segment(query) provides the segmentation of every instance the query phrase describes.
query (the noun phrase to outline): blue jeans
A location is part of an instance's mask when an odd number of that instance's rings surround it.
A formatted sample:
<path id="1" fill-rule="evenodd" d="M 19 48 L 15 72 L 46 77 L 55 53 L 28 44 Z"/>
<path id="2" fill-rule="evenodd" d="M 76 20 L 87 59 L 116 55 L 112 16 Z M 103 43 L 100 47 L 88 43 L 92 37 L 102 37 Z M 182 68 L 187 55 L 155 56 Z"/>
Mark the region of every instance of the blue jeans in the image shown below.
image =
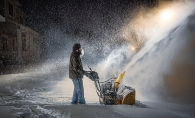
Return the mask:
<path id="1" fill-rule="evenodd" d="M 72 103 L 73 104 L 77 104 L 77 103 L 81 104 L 85 104 L 86 102 L 85 103 L 84 93 L 83 80 L 79 78 L 80 79 L 71 79 L 73 82 L 74 86 L 74 90 L 72 100 L 71 104 Z"/>

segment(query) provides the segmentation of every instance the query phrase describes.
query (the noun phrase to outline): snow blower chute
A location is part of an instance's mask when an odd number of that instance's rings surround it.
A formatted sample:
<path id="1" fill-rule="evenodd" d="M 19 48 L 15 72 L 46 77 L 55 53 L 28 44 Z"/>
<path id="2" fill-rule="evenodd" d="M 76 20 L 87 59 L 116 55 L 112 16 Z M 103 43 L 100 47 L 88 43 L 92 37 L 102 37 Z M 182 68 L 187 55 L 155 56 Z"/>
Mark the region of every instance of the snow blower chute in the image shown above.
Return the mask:
<path id="1" fill-rule="evenodd" d="M 88 71 L 86 75 L 89 78 L 93 81 L 94 81 L 97 94 L 99 96 L 99 100 L 100 104 L 111 105 L 126 104 L 131 105 L 135 104 L 135 89 L 134 89 L 131 87 L 123 85 L 119 85 L 124 76 L 125 72 L 123 72 L 116 78 L 112 78 L 106 81 L 102 82 L 99 81 L 99 77 L 97 72 L 91 70 L 91 68 L 89 69 L 92 71 Z"/>

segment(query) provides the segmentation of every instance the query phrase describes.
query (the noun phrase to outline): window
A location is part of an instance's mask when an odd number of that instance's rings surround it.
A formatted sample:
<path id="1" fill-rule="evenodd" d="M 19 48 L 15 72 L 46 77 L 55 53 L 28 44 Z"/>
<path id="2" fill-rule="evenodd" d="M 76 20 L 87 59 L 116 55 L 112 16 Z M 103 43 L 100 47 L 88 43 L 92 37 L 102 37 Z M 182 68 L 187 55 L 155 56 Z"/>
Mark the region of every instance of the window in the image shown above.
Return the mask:
<path id="1" fill-rule="evenodd" d="M 26 51 L 26 36 L 23 32 L 22 35 L 22 51 Z"/>
<path id="2" fill-rule="evenodd" d="M 0 0 L 0 13 L 4 18 L 4 0 Z"/>
<path id="3" fill-rule="evenodd" d="M 20 23 L 23 24 L 24 22 L 22 15 L 21 17 L 20 15 Z"/>
<path id="4" fill-rule="evenodd" d="M 14 38 L 12 42 L 13 46 L 13 51 L 16 51 L 16 40 Z"/>
<path id="5" fill-rule="evenodd" d="M 9 7 L 9 13 L 12 17 L 13 15 L 13 5 L 10 3 L 8 3 Z"/>
<path id="6" fill-rule="evenodd" d="M 4 5 L 4 0 L 1 0 L 0 3 L 0 7 L 3 7 Z"/>
<path id="7" fill-rule="evenodd" d="M 3 36 L 1 41 L 2 45 L 2 50 L 5 51 L 7 50 L 7 39 L 4 37 Z"/>

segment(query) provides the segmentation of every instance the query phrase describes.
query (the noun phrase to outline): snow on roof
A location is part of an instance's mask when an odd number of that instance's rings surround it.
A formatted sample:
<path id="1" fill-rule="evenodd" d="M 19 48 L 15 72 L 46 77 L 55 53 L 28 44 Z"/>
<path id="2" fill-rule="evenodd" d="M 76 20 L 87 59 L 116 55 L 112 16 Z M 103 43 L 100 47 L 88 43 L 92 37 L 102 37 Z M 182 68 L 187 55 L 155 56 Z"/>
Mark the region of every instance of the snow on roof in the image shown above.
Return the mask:
<path id="1" fill-rule="evenodd" d="M 5 22 L 6 20 L 4 19 L 6 18 L 0 15 L 0 22 Z"/>

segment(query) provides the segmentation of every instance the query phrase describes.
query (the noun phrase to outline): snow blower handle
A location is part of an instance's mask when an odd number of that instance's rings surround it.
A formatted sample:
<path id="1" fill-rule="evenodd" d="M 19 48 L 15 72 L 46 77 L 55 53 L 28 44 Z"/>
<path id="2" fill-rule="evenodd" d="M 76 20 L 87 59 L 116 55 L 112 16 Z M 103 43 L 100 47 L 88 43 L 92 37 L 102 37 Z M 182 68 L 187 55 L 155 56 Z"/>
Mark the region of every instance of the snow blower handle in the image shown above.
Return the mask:
<path id="1" fill-rule="evenodd" d="M 100 88 L 99 77 L 97 72 L 93 71 L 92 70 L 88 65 L 89 70 L 90 68 L 90 73 L 86 75 L 87 77 L 93 81 L 94 81 L 95 86 L 97 94 L 99 97 L 102 96 Z"/>
<path id="2" fill-rule="evenodd" d="M 88 67 L 90 70 L 91 71 L 93 70 L 88 66 Z"/>
<path id="3" fill-rule="evenodd" d="M 93 81 L 99 80 L 99 77 L 97 72 L 93 71 L 92 70 L 89 66 L 87 67 L 91 70 L 90 71 L 86 71 L 85 76 L 92 80 Z"/>

